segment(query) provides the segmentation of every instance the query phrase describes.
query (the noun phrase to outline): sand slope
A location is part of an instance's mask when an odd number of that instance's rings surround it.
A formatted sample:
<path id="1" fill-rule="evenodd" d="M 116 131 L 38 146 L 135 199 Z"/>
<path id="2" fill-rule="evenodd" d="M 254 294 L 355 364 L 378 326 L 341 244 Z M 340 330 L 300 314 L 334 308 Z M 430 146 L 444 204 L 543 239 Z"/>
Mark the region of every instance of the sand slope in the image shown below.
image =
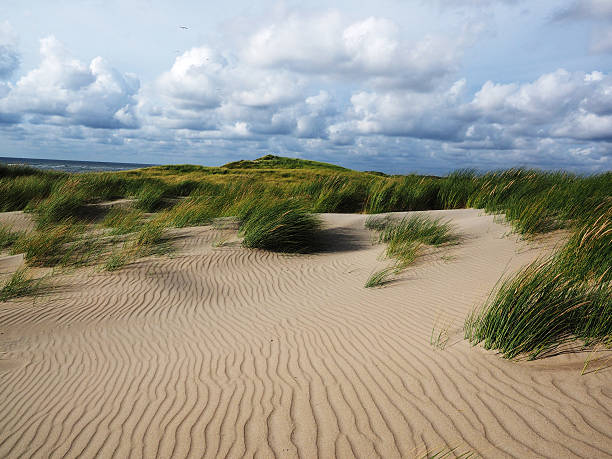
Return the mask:
<path id="1" fill-rule="evenodd" d="M 484 299 L 503 271 L 514 270 L 538 256 L 544 250 L 506 235 L 508 228 L 475 210 L 429 212 L 451 218 L 466 238 L 462 245 L 427 257 L 384 289 L 362 288 L 371 272 L 388 263 L 377 259 L 385 248 L 371 244 L 362 215 L 325 215 L 330 252 L 315 255 L 289 256 L 244 249 L 235 244 L 216 248 L 211 244 L 223 235 L 209 227 L 183 230 L 175 243 L 181 248 L 173 258 L 144 260 L 114 274 L 79 272 L 68 277 L 49 297 L 0 303 L 0 457 L 410 457 L 447 447 L 476 451 L 484 457 L 608 457 L 612 451 L 612 376 L 610 368 L 580 376 L 585 355 L 567 354 L 535 362 L 509 362 L 479 348 L 471 348 L 462 338 L 461 326 L 469 310 Z M 433 324 L 448 325 L 450 341 L 443 351 L 429 345 Z"/>

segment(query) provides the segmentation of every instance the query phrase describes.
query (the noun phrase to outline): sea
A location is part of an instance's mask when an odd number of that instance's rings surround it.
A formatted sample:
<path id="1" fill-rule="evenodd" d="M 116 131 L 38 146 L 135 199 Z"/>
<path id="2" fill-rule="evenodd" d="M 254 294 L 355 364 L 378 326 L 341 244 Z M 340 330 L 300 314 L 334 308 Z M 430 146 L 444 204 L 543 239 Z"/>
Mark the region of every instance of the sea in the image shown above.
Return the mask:
<path id="1" fill-rule="evenodd" d="M 56 159 L 11 158 L 5 157 L 0 157 L 0 164 L 17 165 L 25 165 L 36 168 L 42 169 L 77 173 L 127 170 L 153 166 L 156 164 L 125 163 L 111 162 L 85 161 L 80 161 Z"/>

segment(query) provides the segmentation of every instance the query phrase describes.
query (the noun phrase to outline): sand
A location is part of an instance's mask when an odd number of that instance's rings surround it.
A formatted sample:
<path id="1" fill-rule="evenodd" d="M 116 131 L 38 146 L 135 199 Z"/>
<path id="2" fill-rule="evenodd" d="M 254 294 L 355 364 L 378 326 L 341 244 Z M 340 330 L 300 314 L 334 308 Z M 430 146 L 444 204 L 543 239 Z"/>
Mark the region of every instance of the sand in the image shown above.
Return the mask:
<path id="1" fill-rule="evenodd" d="M 551 250 L 551 243 L 525 243 L 509 233 L 509 228 L 478 210 L 428 211 L 452 220 L 464 237 L 462 245 L 431 253 L 384 288 L 366 290 L 363 286 L 370 273 L 390 263 L 381 257 L 385 247 L 373 244 L 362 215 L 324 214 L 329 251 L 316 255 L 291 256 L 244 249 L 231 239 L 219 248 L 212 245 L 232 233 L 207 227 L 177 230 L 175 256 L 143 260 L 113 274 L 83 270 L 58 278 L 55 290 L 43 297 L 0 303 L 0 457 L 405 457 L 457 447 L 456 453 L 473 451 L 484 457 L 609 457 L 612 453 L 612 376 L 610 364 L 581 376 L 586 353 L 568 353 L 533 362 L 510 362 L 463 340 L 462 325 L 468 312 L 483 301 L 503 273 L 512 271 Z M 432 329 L 448 329 L 449 341 L 443 350 L 430 345 Z"/>

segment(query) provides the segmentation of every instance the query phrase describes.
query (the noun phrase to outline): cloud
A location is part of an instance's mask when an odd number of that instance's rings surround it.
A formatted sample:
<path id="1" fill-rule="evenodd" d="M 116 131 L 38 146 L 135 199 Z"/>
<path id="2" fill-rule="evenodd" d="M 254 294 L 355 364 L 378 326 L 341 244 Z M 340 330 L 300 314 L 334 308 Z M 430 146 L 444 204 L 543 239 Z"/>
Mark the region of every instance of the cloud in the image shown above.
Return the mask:
<path id="1" fill-rule="evenodd" d="M 288 133 L 292 130 L 277 112 L 303 99 L 304 79 L 298 75 L 292 75 L 288 71 L 254 68 L 236 59 L 231 53 L 223 54 L 207 46 L 203 46 L 190 49 L 177 58 L 169 71 L 162 74 L 152 86 L 147 88 L 141 93 L 140 112 L 149 117 L 153 123 L 172 129 L 187 129 L 203 131 L 226 131 L 229 136 L 235 136 L 238 131 L 243 137 L 249 132 Z"/>
<path id="2" fill-rule="evenodd" d="M 416 41 L 408 41 L 403 39 L 398 25 L 389 19 L 372 17 L 349 23 L 337 12 L 333 11 L 322 14 L 302 14 L 294 13 L 270 25 L 261 28 L 251 35 L 240 55 L 245 62 L 254 67 L 287 69 L 297 73 L 345 79 L 362 82 L 366 80 L 373 84 L 409 88 L 421 91 L 432 90 L 438 82 L 456 69 L 465 41 L 463 37 L 451 37 L 427 35 Z"/>
<path id="3" fill-rule="evenodd" d="M 51 36 L 41 40 L 40 45 L 41 62 L 39 67 L 29 72 L 18 80 L 0 101 L 0 112 L 5 116 L 28 116 L 30 122 L 40 124 L 81 125 L 94 128 L 116 129 L 121 128 L 134 128 L 139 125 L 134 111 L 139 84 L 138 78 L 130 74 L 122 74 L 113 68 L 102 57 L 96 57 L 87 65 L 71 57 L 69 53 L 58 40 Z"/>
<path id="4" fill-rule="evenodd" d="M 432 93 L 419 93 L 407 91 L 370 92 L 362 91 L 352 94 L 350 108 L 328 128 L 330 142 L 336 145 L 353 145 L 365 138 L 388 139 L 409 139 L 420 142 L 435 142 L 445 150 L 461 157 L 467 151 L 479 158 L 491 157 L 501 165 L 505 161 L 512 163 L 547 164 L 550 159 L 543 153 L 549 150 L 556 161 L 571 151 L 582 152 L 575 158 L 576 164 L 596 157 L 599 167 L 601 158 L 612 158 L 612 82 L 612 76 L 600 73 L 568 72 L 560 68 L 531 82 L 502 84 L 487 81 L 469 100 L 465 80 L 459 80 L 443 91 Z M 577 147 L 585 142 L 601 144 L 595 148 Z M 564 154 L 559 145 L 568 146 Z"/>
<path id="5" fill-rule="evenodd" d="M 0 80 L 8 80 L 18 67 L 19 67 L 21 59 L 20 54 L 17 48 L 17 40 L 12 28 L 9 23 L 6 21 L 0 24 Z M 0 91 L 0 97 L 3 95 Z"/>
<path id="6" fill-rule="evenodd" d="M 453 39 L 439 34 L 422 34 L 414 40 L 392 20 L 373 16 L 353 21 L 335 11 L 323 13 L 294 12 L 254 28 L 248 38 L 237 45 L 198 45 L 179 54 L 158 76 L 141 85 L 137 76 L 120 72 L 100 56 L 87 62 L 77 59 L 53 36 L 40 41 L 41 62 L 16 81 L 0 81 L 0 139 L 39 145 L 42 152 L 47 146 L 80 145 L 84 152 L 90 144 L 98 151 L 133 152 L 147 151 L 161 156 L 160 162 L 169 162 L 168 155 L 206 162 L 256 156 L 265 151 L 329 160 L 353 167 L 401 172 L 394 164 L 410 164 L 413 169 L 443 172 L 458 165 L 486 168 L 520 165 L 568 167 L 592 170 L 611 168 L 612 152 L 612 75 L 601 72 L 571 72 L 561 69 L 545 73 L 529 81 L 476 81 L 458 71 L 463 49 L 468 46 L 471 34 L 467 27 Z M 479 7 L 500 2 L 468 0 L 440 3 Z"/>
<path id="7" fill-rule="evenodd" d="M 565 8 L 560 9 L 555 12 L 553 16 L 553 20 L 558 21 L 584 21 L 590 23 L 591 29 L 591 36 L 589 50 L 592 54 L 612 54 L 612 2 L 608 0 L 576 0 L 571 3 Z"/>
<path id="8" fill-rule="evenodd" d="M 575 0 L 567 7 L 559 10 L 554 14 L 554 19 L 559 20 L 582 20 L 586 19 L 607 20 L 612 20 L 612 3 L 608 0 Z"/>
<path id="9" fill-rule="evenodd" d="M 446 140 L 456 139 L 460 134 L 463 122 L 454 114 L 458 108 L 461 97 L 465 89 L 466 80 L 459 80 L 450 86 L 447 90 L 437 93 L 423 93 L 408 91 L 368 92 L 363 91 L 353 94 L 351 98 L 351 106 L 345 115 L 348 120 L 332 125 L 329 129 L 336 135 L 376 135 L 399 136 L 427 139 Z"/>
<path id="10" fill-rule="evenodd" d="M 576 139 L 600 140 L 606 138 L 601 132 L 607 122 L 607 118 L 612 112 L 612 77 L 599 72 L 586 73 L 582 72 L 570 72 L 560 69 L 555 72 L 543 75 L 533 82 L 522 84 L 496 84 L 489 81 L 476 93 L 466 110 L 483 122 L 489 124 L 498 124 L 505 127 L 508 131 L 524 136 L 543 137 L 567 136 Z"/>

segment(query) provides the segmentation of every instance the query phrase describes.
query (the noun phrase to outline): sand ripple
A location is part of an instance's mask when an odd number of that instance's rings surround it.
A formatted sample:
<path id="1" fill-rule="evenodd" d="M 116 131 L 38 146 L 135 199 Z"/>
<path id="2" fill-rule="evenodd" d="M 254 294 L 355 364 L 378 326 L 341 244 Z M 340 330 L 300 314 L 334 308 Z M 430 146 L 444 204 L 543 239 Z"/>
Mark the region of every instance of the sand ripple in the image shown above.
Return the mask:
<path id="1" fill-rule="evenodd" d="M 409 457 L 446 448 L 475 451 L 485 457 L 609 457 L 612 450 L 612 387 L 609 368 L 580 376 L 585 355 L 567 354 L 536 362 L 509 362 L 464 342 L 461 327 L 467 312 L 487 295 L 501 274 L 535 259 L 542 251 L 506 235 L 508 229 L 475 210 L 431 212 L 451 218 L 466 236 L 463 245 L 449 249 L 446 261 L 435 255 L 409 269 L 385 289 L 362 288 L 371 272 L 387 263 L 378 259 L 384 248 L 371 245 L 362 215 L 329 215 L 325 217 L 334 252 L 304 256 L 288 256 L 244 249 L 235 244 L 212 246 L 224 233 L 208 228 L 181 230 L 180 252 L 171 258 L 144 260 L 114 274 L 77 272 L 48 298 L 7 303 L 0 307 L 0 457 Z M 445 350 L 435 350 L 429 343 L 434 324 L 447 326 L 450 339 Z"/>

